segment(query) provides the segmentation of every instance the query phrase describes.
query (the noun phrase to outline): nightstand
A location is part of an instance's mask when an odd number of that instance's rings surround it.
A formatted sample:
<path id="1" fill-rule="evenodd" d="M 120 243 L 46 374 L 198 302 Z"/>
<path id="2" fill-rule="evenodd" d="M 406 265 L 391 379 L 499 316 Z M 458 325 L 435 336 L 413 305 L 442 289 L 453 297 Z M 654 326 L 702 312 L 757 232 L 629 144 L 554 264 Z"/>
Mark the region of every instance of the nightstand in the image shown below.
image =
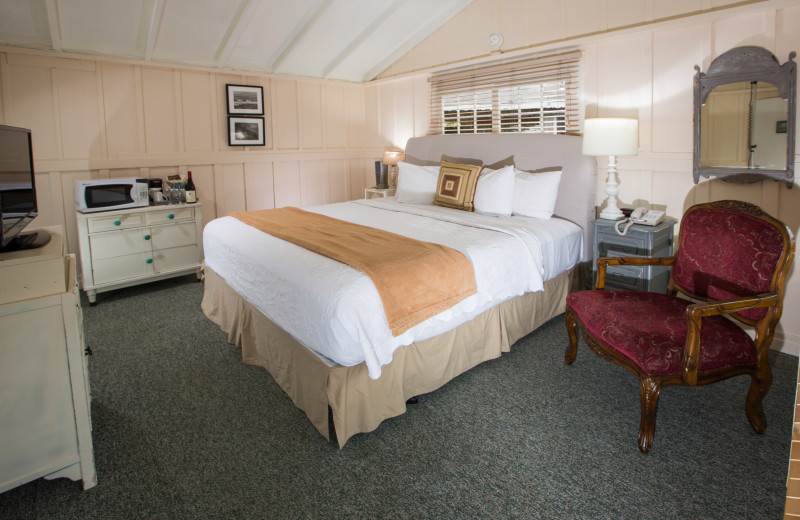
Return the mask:
<path id="1" fill-rule="evenodd" d="M 382 197 L 387 197 L 394 196 L 396 191 L 396 187 L 385 188 L 387 189 L 382 189 L 374 187 L 365 188 L 365 194 L 364 198 L 366 199 Z"/>
<path id="2" fill-rule="evenodd" d="M 624 236 L 617 233 L 615 229 L 616 221 L 601 219 L 595 220 L 594 244 L 594 259 L 593 272 L 596 277 L 598 257 L 667 257 L 672 255 L 673 245 L 673 229 L 677 219 L 667 217 L 657 226 L 633 225 Z M 669 278 L 669 268 L 665 266 L 608 266 L 604 286 L 609 289 L 640 290 L 665 293 Z"/>

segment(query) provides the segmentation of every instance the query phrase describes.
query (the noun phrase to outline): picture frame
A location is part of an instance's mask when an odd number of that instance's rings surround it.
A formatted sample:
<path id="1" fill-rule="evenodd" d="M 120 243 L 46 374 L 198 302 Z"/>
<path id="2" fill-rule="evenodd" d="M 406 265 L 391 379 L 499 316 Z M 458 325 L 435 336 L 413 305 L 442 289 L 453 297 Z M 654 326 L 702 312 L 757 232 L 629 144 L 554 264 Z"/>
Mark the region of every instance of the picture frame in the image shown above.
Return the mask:
<path id="1" fill-rule="evenodd" d="M 227 110 L 228 114 L 255 115 L 264 115 L 263 86 L 254 86 L 231 84 L 226 84 L 226 90 Z"/>
<path id="2" fill-rule="evenodd" d="M 228 135 L 228 142 L 229 146 L 265 146 L 264 117 L 248 117 L 228 116 L 228 123 L 229 130 Z"/>

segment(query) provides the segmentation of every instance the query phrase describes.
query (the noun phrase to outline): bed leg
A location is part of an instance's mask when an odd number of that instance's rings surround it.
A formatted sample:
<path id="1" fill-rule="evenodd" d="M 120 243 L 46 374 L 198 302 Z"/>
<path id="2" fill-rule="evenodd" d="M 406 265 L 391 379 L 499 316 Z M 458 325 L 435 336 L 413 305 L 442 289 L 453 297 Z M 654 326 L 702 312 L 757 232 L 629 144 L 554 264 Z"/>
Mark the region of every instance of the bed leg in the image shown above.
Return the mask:
<path id="1" fill-rule="evenodd" d="M 338 446 L 338 441 L 336 433 L 335 426 L 333 418 L 332 410 L 330 406 L 328 406 L 328 415 L 329 437 L 329 441 L 334 444 Z"/>
<path id="2" fill-rule="evenodd" d="M 415 396 L 410 398 L 406 401 L 406 404 L 417 404 L 418 402 L 419 396 Z"/>

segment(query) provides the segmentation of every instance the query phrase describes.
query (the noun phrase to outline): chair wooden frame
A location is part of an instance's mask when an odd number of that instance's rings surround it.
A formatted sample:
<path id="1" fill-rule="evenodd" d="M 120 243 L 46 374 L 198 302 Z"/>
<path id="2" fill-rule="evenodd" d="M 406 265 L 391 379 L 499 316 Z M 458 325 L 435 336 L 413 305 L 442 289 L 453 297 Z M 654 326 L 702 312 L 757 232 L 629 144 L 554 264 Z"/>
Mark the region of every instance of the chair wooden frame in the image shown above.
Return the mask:
<path id="1" fill-rule="evenodd" d="M 692 206 L 686 213 L 702 208 L 723 209 L 746 213 L 769 223 L 777 228 L 784 239 L 784 248 L 770 281 L 770 292 L 753 297 L 712 300 L 693 293 L 676 283 L 671 268 L 667 293 L 674 296 L 681 294 L 696 302 L 686 307 L 688 331 L 682 359 L 680 375 L 650 376 L 634 362 L 601 340 L 591 335 L 574 311 L 568 306 L 566 312 L 566 323 L 569 339 L 564 361 L 570 365 L 575 361 L 577 353 L 577 329 L 580 328 L 583 337 L 590 349 L 600 357 L 619 365 L 638 376 L 640 384 L 641 414 L 638 441 L 640 451 L 646 455 L 652 446 L 658 398 L 663 387 L 671 385 L 705 385 L 742 374 L 750 374 L 751 382 L 745 404 L 745 412 L 752 429 L 759 434 L 765 432 L 766 424 L 760 415 L 760 404 L 772 385 L 772 375 L 768 360 L 768 354 L 777 324 L 782 314 L 786 280 L 795 253 L 795 244 L 784 224 L 765 213 L 758 206 L 738 201 L 720 201 Z M 703 316 L 724 315 L 754 329 L 757 360 L 754 364 L 728 367 L 705 371 L 698 371 L 700 355 L 700 333 Z M 677 260 L 677 251 L 675 256 L 663 258 L 614 258 L 602 257 L 597 260 L 598 269 L 595 290 L 604 290 L 607 266 L 674 266 Z M 737 313 L 754 308 L 768 308 L 762 319 L 752 320 Z M 682 235 L 684 219 L 680 230 Z"/>

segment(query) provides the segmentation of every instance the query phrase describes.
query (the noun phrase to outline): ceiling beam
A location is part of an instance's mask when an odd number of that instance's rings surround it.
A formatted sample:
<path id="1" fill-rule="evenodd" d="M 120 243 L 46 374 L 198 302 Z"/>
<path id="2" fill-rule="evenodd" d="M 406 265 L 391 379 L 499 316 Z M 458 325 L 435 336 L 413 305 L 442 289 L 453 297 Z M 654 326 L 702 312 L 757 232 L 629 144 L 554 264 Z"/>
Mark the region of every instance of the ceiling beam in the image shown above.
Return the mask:
<path id="1" fill-rule="evenodd" d="M 315 6 L 307 12 L 295 28 L 291 36 L 286 42 L 269 65 L 269 69 L 274 72 L 277 72 L 281 65 L 289 55 L 305 37 L 316 23 L 334 2 L 336 0 L 318 0 Z"/>
<path id="2" fill-rule="evenodd" d="M 143 46 L 143 56 L 145 61 L 151 61 L 153 51 L 155 47 L 164 15 L 166 0 L 152 0 L 144 5 L 149 6 L 149 11 L 147 8 L 143 9 L 142 18 L 140 23 L 139 40 L 139 44 L 140 50 Z"/>
<path id="3" fill-rule="evenodd" d="M 323 68 L 322 73 L 323 78 L 327 79 L 331 72 L 337 68 L 346 58 L 380 27 L 380 23 L 388 18 L 401 7 L 406 0 L 396 0 L 387 6 L 384 10 L 377 14 L 369 24 L 366 24 L 366 28 L 362 31 L 335 57 Z"/>
<path id="4" fill-rule="evenodd" d="M 48 24 L 52 49 L 56 51 L 61 51 L 61 42 L 59 26 L 58 10 L 56 4 L 56 0 L 45 0 L 46 15 Z"/>
<path id="5" fill-rule="evenodd" d="M 236 47 L 250 22 L 256 9 L 262 0 L 243 0 L 241 4 L 238 12 L 223 38 L 216 54 L 216 67 L 221 68 L 225 67 L 228 61 L 230 56 Z"/>

